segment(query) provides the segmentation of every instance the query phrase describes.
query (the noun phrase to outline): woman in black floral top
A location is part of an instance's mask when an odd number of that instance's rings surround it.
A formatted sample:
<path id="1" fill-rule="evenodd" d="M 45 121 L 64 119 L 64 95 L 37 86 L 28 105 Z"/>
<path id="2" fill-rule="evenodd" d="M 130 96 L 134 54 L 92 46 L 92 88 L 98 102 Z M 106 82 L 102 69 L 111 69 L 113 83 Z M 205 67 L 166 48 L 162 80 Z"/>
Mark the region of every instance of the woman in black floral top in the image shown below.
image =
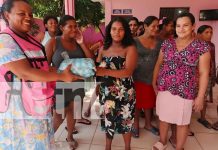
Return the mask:
<path id="1" fill-rule="evenodd" d="M 125 145 L 125 150 L 130 150 L 131 134 L 132 125 L 134 121 L 135 99 L 135 93 L 133 81 L 132 74 L 135 68 L 137 60 L 137 55 L 136 48 L 134 44 L 128 24 L 124 19 L 120 18 L 116 18 L 110 22 L 106 29 L 106 37 L 104 46 L 103 50 L 100 50 L 97 60 L 101 64 L 97 69 L 97 76 L 101 76 L 100 93 L 100 101 L 102 113 L 102 117 L 101 124 L 106 133 L 106 150 L 110 150 L 113 137 L 115 133 L 123 134 Z"/>

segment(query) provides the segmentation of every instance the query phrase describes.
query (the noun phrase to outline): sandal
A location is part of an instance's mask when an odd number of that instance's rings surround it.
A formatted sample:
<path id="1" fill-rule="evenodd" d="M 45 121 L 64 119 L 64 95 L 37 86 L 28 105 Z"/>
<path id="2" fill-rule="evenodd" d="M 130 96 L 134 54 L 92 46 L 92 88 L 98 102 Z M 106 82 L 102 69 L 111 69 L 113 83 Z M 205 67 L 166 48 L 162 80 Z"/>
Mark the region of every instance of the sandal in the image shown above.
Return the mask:
<path id="1" fill-rule="evenodd" d="M 189 130 L 188 136 L 194 136 L 195 135 L 194 132 L 190 131 Z"/>
<path id="2" fill-rule="evenodd" d="M 155 135 L 158 136 L 160 135 L 159 130 L 159 129 L 153 126 L 151 129 L 145 128 L 144 126 L 144 129 L 149 131 Z"/>
<path id="3" fill-rule="evenodd" d="M 66 137 L 66 140 L 69 145 L 71 150 L 75 150 L 78 146 L 78 142 L 74 139 L 72 141 L 68 141 Z"/>
<path id="4" fill-rule="evenodd" d="M 135 138 L 139 138 L 139 129 L 135 128 L 132 128 L 132 132 L 131 130 L 132 134 L 132 136 Z"/>
<path id="5" fill-rule="evenodd" d="M 218 131 L 218 121 L 212 125 L 212 127 L 213 129 Z"/>
<path id="6" fill-rule="evenodd" d="M 207 120 L 199 118 L 197 121 L 203 125 L 205 127 L 209 129 L 213 128 L 212 127 L 212 126 Z"/>
<path id="7" fill-rule="evenodd" d="M 173 148 L 176 148 L 176 142 L 175 144 L 171 138 L 170 136 L 169 141 L 170 145 L 171 144 Z"/>
<path id="8" fill-rule="evenodd" d="M 159 141 L 157 142 L 152 146 L 152 150 L 156 150 L 154 148 L 158 149 L 159 150 L 166 150 L 167 146 L 167 145 L 168 144 L 164 145 L 160 142 Z"/>
<path id="9" fill-rule="evenodd" d="M 73 134 L 78 134 L 78 130 L 74 129 L 73 132 Z M 67 129 L 69 128 L 65 127 L 66 130 L 69 130 Z"/>
<path id="10" fill-rule="evenodd" d="M 76 122 L 79 123 L 87 125 L 91 125 L 91 121 L 87 119 L 83 118 L 81 119 L 79 119 L 81 120 Z"/>

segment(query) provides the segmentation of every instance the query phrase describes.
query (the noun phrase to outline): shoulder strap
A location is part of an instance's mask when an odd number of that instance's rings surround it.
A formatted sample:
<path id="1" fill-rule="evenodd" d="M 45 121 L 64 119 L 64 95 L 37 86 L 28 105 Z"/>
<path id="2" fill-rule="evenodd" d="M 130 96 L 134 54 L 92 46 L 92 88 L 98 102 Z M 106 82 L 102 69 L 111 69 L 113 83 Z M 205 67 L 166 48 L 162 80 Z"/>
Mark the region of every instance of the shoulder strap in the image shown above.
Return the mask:
<path id="1" fill-rule="evenodd" d="M 11 35 L 11 37 L 16 43 L 23 52 L 25 51 L 23 49 L 20 45 L 11 34 L 5 32 L 1 32 L 0 34 L 8 34 L 10 37 Z M 31 61 L 30 61 L 25 53 L 23 53 L 28 61 L 29 61 L 30 65 L 32 66 L 32 65 Z"/>

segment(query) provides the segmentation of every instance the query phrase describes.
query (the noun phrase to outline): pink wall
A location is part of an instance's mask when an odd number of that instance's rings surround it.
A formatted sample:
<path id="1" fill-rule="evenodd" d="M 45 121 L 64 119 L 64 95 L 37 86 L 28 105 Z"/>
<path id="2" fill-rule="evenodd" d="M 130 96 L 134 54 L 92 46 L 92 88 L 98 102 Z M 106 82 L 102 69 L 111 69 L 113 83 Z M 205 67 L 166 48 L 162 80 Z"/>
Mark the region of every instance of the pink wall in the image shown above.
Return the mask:
<path id="1" fill-rule="evenodd" d="M 196 30 L 200 25 L 205 24 L 207 24 L 212 26 L 214 30 L 214 33 L 212 41 L 213 41 L 216 47 L 217 50 L 218 48 L 218 21 L 199 21 L 199 13 L 201 9 L 218 9 L 218 0 L 105 0 L 105 10 L 106 14 L 105 19 L 107 25 L 109 23 L 111 14 L 113 9 L 132 9 L 132 15 L 137 17 L 140 20 L 144 20 L 145 17 L 150 15 L 154 15 L 158 17 L 159 17 L 159 11 L 160 7 L 190 7 L 190 12 L 193 13 L 196 19 Z M 216 60 L 218 66 L 218 49 L 216 52 Z"/>
<path id="2" fill-rule="evenodd" d="M 74 7 L 74 3 L 75 5 L 74 0 L 64 0 L 65 6 L 65 14 L 73 16 L 75 16 L 75 12 L 74 9 L 75 11 Z"/>
<path id="3" fill-rule="evenodd" d="M 82 28 L 82 32 L 84 37 L 84 40 L 88 47 L 89 47 L 100 40 L 104 41 L 103 40 L 103 38 L 99 30 L 96 28 L 90 25 L 89 26 Z M 41 33 L 42 32 L 46 31 L 45 30 L 44 26 L 43 21 L 42 19 L 34 18 L 35 23 L 37 23 L 39 25 Z M 101 29 L 104 35 L 105 32 L 105 23 L 102 23 L 100 26 Z"/>
<path id="4" fill-rule="evenodd" d="M 34 22 L 39 25 L 40 29 L 38 29 L 42 32 L 46 31 L 45 30 L 44 24 L 42 19 L 38 18 L 34 18 Z"/>
<path id="5" fill-rule="evenodd" d="M 99 41 L 103 41 L 103 38 L 99 30 L 99 29 L 96 28 L 92 26 L 88 26 L 88 27 L 82 29 L 83 34 L 84 38 L 84 40 L 87 46 L 89 47 L 95 43 Z M 104 35 L 105 33 L 105 23 L 102 23 L 100 26 L 101 30 L 103 33 Z"/>

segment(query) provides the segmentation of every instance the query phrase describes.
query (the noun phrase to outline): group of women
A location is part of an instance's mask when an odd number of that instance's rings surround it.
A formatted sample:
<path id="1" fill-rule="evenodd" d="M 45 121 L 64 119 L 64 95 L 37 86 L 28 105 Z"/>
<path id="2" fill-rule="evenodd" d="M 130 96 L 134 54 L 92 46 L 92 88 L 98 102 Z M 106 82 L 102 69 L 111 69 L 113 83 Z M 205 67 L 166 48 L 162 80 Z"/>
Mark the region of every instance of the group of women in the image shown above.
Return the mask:
<path id="1" fill-rule="evenodd" d="M 139 113 L 142 108 L 144 110 L 145 120 L 144 128 L 156 135 L 160 135 L 160 140 L 153 145 L 152 149 L 157 150 L 164 150 L 167 146 L 167 139 L 169 124 L 176 124 L 176 149 L 179 150 L 183 149 L 188 133 L 188 125 L 190 124 L 192 109 L 198 112 L 203 109 L 205 94 L 208 85 L 210 68 L 210 54 L 211 46 L 206 42 L 198 39 L 193 36 L 195 25 L 195 17 L 190 13 L 182 13 L 175 21 L 175 28 L 177 37 L 174 39 L 171 32 L 172 28 L 166 25 L 162 27 L 165 29 L 159 34 L 159 21 L 157 17 L 153 16 L 146 17 L 143 24 L 144 32 L 136 35 L 136 29 L 129 27 L 129 24 L 122 18 L 115 18 L 107 25 L 103 47 L 99 50 L 98 55 L 96 60 L 98 63 L 96 75 L 100 77 L 99 96 L 99 100 L 101 107 L 101 126 L 106 134 L 106 144 L 105 149 L 110 150 L 114 134 L 118 133 L 123 135 L 125 146 L 125 150 L 131 150 L 131 137 L 132 132 L 139 137 Z M 52 81 L 77 82 L 84 83 L 82 78 L 71 73 L 69 65 L 62 73 L 57 73 L 57 69 L 63 60 L 62 52 L 67 52 L 69 58 L 93 58 L 93 54 L 89 50 L 84 44 L 82 34 L 78 29 L 76 21 L 72 16 L 66 15 L 61 18 L 58 27 L 58 31 L 52 30 L 49 26 L 57 27 L 57 21 L 55 18 L 44 22 L 47 30 L 44 34 L 38 36 L 38 41 L 28 34 L 30 30 L 33 17 L 31 7 L 27 0 L 6 0 L 2 6 L 2 16 L 7 24 L 8 28 L 0 33 L 0 77 L 1 81 L 8 81 L 9 77 L 12 84 L 5 85 L 11 92 L 0 93 L 7 97 L 8 93 L 10 100 L 4 99 L 0 100 L 7 107 L 0 107 L 1 111 L 0 128 L 0 149 L 54 149 L 54 133 L 63 121 L 61 115 L 57 113 L 57 109 L 63 109 L 67 122 L 67 130 L 68 132 L 66 140 L 72 149 L 77 148 L 78 144 L 73 135 L 75 132 L 75 119 L 74 117 L 77 94 L 82 100 L 85 94 L 84 89 L 74 92 L 70 89 L 64 89 L 65 96 L 63 108 L 58 107 L 59 105 L 50 104 L 53 108 L 53 121 L 50 108 L 43 115 L 33 109 L 29 112 L 26 105 L 29 101 L 23 93 L 16 94 L 19 89 L 24 90 L 24 87 L 31 87 L 33 93 L 35 90 L 30 86 L 37 82 L 37 90 L 41 90 L 45 95 L 49 95 L 42 83 L 46 81 L 46 89 L 51 89 Z M 151 124 L 152 108 L 156 107 L 156 111 L 160 121 L 159 129 Z M 89 120 L 81 119 L 79 122 L 86 124 L 90 124 Z M 45 104 L 51 98 L 47 96 L 45 101 L 39 101 Z M 60 94 L 59 90 L 55 89 L 54 94 Z M 45 43 L 45 48 L 39 42 Z M 170 34 L 164 31 L 169 30 Z"/>

